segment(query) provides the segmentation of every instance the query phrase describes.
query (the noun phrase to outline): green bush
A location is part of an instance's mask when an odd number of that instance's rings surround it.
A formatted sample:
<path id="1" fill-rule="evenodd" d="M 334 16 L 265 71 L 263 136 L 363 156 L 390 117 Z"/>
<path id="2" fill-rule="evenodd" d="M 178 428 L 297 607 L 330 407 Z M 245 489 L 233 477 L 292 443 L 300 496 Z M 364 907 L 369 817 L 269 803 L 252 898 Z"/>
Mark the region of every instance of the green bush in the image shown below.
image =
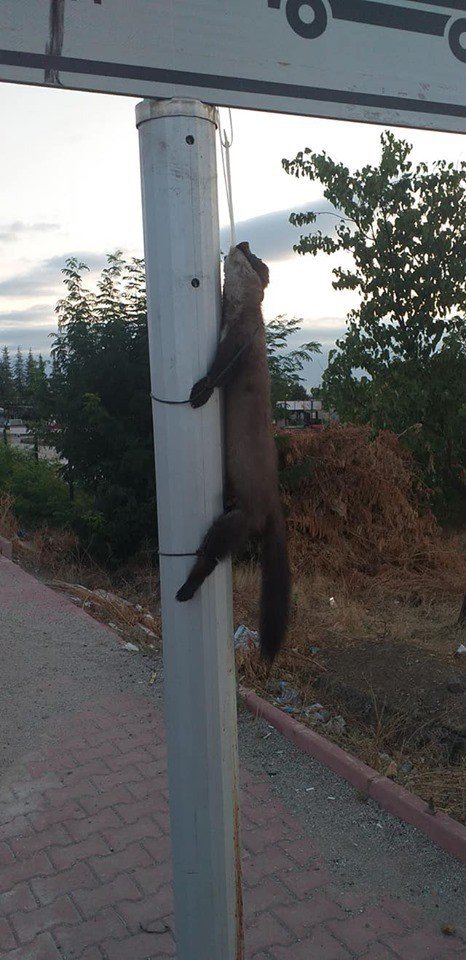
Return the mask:
<path id="1" fill-rule="evenodd" d="M 64 481 L 60 478 L 56 465 L 41 460 L 37 461 L 28 453 L 16 450 L 10 447 L 0 446 L 0 490 L 12 495 L 15 502 L 14 510 L 19 522 L 31 527 L 37 527 L 44 523 L 53 526 L 63 526 L 71 523 L 74 516 L 74 508 L 70 500 L 68 488 Z"/>

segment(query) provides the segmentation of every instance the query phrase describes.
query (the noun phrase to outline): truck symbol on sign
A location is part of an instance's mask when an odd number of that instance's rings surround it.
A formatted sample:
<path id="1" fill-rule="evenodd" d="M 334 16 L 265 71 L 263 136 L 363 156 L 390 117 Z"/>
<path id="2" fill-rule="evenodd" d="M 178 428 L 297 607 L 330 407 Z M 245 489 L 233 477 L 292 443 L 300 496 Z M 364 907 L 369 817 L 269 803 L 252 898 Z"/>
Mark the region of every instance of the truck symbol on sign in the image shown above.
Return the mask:
<path id="1" fill-rule="evenodd" d="M 324 33 L 331 18 L 344 21 L 361 23 L 434 36 L 447 37 L 451 51 L 458 60 L 466 63 L 466 0 L 452 0 L 448 3 L 442 3 L 435 0 L 402 0 L 389 3 L 376 0 L 298 0 L 268 0 L 268 8 L 279 10 L 284 6 L 288 23 L 296 34 L 305 39 L 315 39 Z"/>

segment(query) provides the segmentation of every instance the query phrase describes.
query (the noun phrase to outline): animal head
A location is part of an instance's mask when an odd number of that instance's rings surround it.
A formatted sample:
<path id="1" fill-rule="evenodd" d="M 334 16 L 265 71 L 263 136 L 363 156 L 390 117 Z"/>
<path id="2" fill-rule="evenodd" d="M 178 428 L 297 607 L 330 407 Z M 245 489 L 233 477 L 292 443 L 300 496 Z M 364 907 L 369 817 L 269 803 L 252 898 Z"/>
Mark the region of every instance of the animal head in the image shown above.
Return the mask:
<path id="1" fill-rule="evenodd" d="M 243 242 L 231 248 L 225 260 L 225 290 L 228 297 L 240 303 L 246 302 L 261 303 L 264 295 L 264 290 L 269 282 L 269 270 L 266 264 L 252 253 L 247 242 Z"/>

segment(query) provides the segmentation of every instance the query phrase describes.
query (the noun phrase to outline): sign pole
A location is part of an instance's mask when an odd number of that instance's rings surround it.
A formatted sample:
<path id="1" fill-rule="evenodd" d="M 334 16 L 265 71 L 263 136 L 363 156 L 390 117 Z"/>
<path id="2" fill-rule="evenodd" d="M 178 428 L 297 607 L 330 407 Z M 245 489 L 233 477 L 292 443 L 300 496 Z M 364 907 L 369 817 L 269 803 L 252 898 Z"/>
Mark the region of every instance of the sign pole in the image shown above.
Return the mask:
<path id="1" fill-rule="evenodd" d="M 217 392 L 202 409 L 194 410 L 185 402 L 195 381 L 205 374 L 219 337 L 220 307 L 219 241 L 215 139 L 215 109 L 196 100 L 145 100 L 136 107 L 140 144 L 151 376 L 155 440 L 165 683 L 165 694 L 177 953 L 178 960 L 238 960 L 243 957 L 242 911 L 239 838 L 236 702 L 232 620 L 231 563 L 221 563 L 192 601 L 180 604 L 174 597 L 188 574 L 201 539 L 214 517 L 223 511 L 220 398 Z"/>

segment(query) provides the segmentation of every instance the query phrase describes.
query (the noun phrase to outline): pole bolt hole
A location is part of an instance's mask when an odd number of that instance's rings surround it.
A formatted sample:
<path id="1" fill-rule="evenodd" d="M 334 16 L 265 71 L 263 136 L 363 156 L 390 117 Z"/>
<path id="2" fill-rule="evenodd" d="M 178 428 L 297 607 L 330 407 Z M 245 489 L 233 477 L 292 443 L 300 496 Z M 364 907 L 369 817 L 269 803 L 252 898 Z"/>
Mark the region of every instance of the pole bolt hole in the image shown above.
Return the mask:
<path id="1" fill-rule="evenodd" d="M 192 135 L 188 135 L 187 137 L 186 135 L 186 143 L 189 145 L 193 145 L 195 141 L 194 137 Z"/>
<path id="2" fill-rule="evenodd" d="M 200 284 L 200 283 L 199 279 L 195 277 L 191 280 L 191 284 L 193 288 L 199 288 Z"/>

